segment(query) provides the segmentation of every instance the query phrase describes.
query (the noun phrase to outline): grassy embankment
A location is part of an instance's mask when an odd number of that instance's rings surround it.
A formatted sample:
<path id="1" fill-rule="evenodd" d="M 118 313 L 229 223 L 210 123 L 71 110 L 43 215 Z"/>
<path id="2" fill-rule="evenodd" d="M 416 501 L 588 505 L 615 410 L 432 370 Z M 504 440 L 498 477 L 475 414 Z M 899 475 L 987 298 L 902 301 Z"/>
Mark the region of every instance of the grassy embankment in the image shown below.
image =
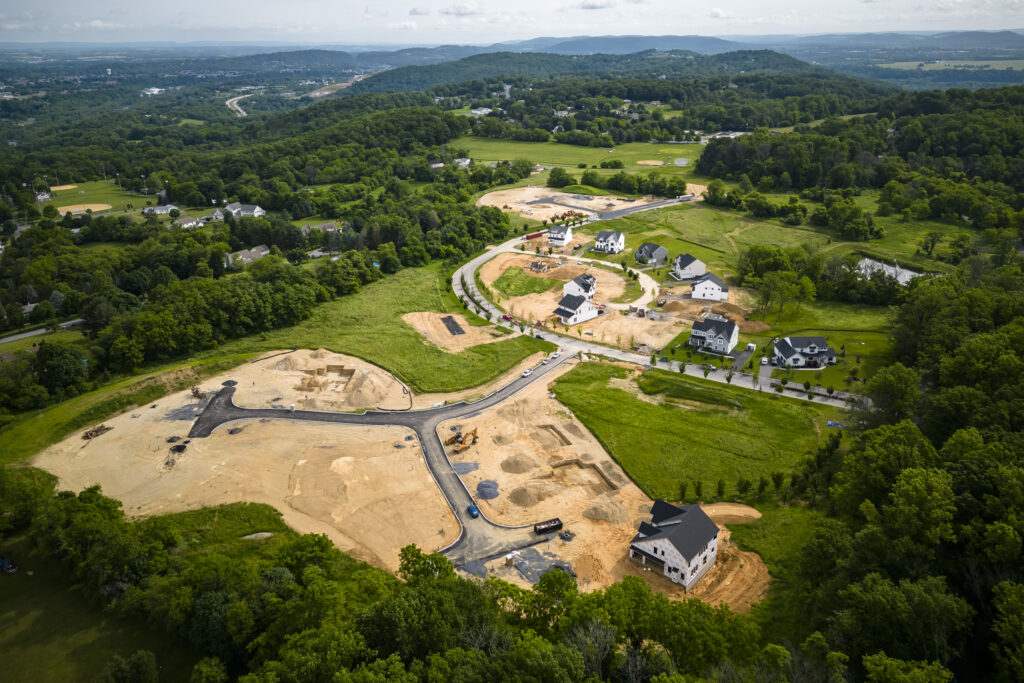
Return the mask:
<path id="1" fill-rule="evenodd" d="M 451 354 L 425 341 L 420 334 L 401 320 L 401 314 L 418 311 L 464 312 L 452 293 L 445 290 L 445 274 L 438 264 L 424 268 L 406 269 L 368 286 L 356 294 L 320 305 L 309 319 L 292 327 L 231 341 L 214 350 L 199 353 L 190 360 L 152 367 L 144 374 L 121 379 L 96 390 L 18 419 L 0 433 L 0 464 L 22 461 L 79 429 L 192 384 L 201 377 L 218 374 L 267 351 L 285 348 L 323 348 L 360 357 L 396 374 L 416 393 L 456 391 L 482 385 L 496 378 L 533 353 L 552 350 L 554 345 L 528 336 L 518 336 Z M 481 325 L 486 322 L 468 314 L 470 321 Z"/>
<path id="2" fill-rule="evenodd" d="M 646 371 L 639 379 L 639 388 L 647 395 L 664 399 L 658 406 L 610 382 L 627 378 L 630 372 L 617 366 L 588 363 L 573 370 L 558 380 L 552 390 L 597 437 L 632 479 L 651 497 L 678 499 L 680 482 L 689 482 L 689 498 L 696 496 L 693 482 L 702 480 L 704 500 L 713 498 L 718 479 L 726 480 L 728 496 L 734 494 L 739 477 L 755 481 L 774 472 L 786 472 L 819 445 L 826 420 L 836 418 L 841 411 L 827 406 L 800 402 L 770 393 L 753 393 L 749 389 L 717 385 L 663 371 Z"/>
<path id="3" fill-rule="evenodd" d="M 12 681 L 93 681 L 114 655 L 127 656 L 141 649 L 152 651 L 156 657 L 161 681 L 188 681 L 192 666 L 203 656 L 179 639 L 153 629 L 141 620 L 104 612 L 76 587 L 68 588 L 71 579 L 56 563 L 33 551 L 29 539 L 21 536 L 5 543 L 4 549 L 21 565 L 22 572 L 2 577 L 5 588 L 0 606 L 0 640 L 5 678 Z M 183 541 L 177 552 L 193 557 L 214 553 L 240 559 L 265 548 L 267 544 L 278 545 L 295 536 L 272 507 L 254 504 L 235 504 L 164 516 L 170 527 L 181 534 Z M 271 532 L 275 535 L 267 540 L 251 541 L 240 538 L 256 532 Z"/>

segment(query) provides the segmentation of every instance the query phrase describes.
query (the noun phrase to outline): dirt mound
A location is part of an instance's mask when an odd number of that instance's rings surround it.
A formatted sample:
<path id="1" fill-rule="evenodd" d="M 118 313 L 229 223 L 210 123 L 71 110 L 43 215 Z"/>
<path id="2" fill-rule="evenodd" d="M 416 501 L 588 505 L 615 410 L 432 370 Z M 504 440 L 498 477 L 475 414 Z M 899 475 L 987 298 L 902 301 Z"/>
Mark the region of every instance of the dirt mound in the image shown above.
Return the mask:
<path id="1" fill-rule="evenodd" d="M 767 324 L 761 321 L 744 321 L 739 323 L 739 331 L 747 333 L 754 333 L 767 331 L 772 328 Z"/>
<path id="2" fill-rule="evenodd" d="M 610 578 L 602 562 L 598 558 L 591 554 L 582 554 L 573 561 L 573 569 L 581 581 L 585 582 L 606 583 L 610 583 Z"/>
<path id="3" fill-rule="evenodd" d="M 280 371 L 292 371 L 305 369 L 305 363 L 299 358 L 292 355 L 288 355 L 283 358 L 273 365 L 272 369 Z"/>
<path id="4" fill-rule="evenodd" d="M 531 458 L 524 454 L 516 454 L 508 457 L 500 463 L 501 469 L 506 472 L 519 474 L 524 473 L 536 467 L 536 463 Z"/>
<path id="5" fill-rule="evenodd" d="M 717 314 L 729 316 L 738 316 L 741 320 L 750 311 L 738 305 L 728 302 L 719 302 L 712 305 L 712 311 Z"/>
<path id="6" fill-rule="evenodd" d="M 585 518 L 595 521 L 603 521 L 615 524 L 621 524 L 630 522 L 630 515 L 622 506 L 614 502 L 591 506 L 584 510 L 582 514 Z"/>
<path id="7" fill-rule="evenodd" d="M 509 499 L 516 505 L 522 507 L 531 507 L 546 499 L 558 493 L 561 489 L 561 487 L 550 482 L 542 481 L 531 481 L 525 485 L 517 488 L 509 494 Z"/>
<path id="8" fill-rule="evenodd" d="M 323 348 L 319 348 L 311 354 L 311 358 L 318 359 L 322 359 L 330 357 L 335 355 L 334 353 Z"/>
<path id="9" fill-rule="evenodd" d="M 762 517 L 762 513 L 756 509 L 746 505 L 735 503 L 714 503 L 701 506 L 703 511 L 717 523 L 720 524 L 743 523 L 759 519 Z"/>

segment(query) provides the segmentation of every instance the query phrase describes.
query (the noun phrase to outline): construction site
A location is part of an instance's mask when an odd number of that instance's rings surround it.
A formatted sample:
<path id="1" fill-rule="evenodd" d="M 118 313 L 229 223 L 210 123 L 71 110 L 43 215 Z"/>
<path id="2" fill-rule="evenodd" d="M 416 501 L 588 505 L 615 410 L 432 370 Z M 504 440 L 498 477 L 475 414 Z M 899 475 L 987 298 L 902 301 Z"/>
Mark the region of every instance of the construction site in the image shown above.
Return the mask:
<path id="1" fill-rule="evenodd" d="M 630 479 L 579 420 L 549 394 L 548 385 L 574 365 L 575 361 L 553 373 L 550 381 L 534 384 L 503 404 L 475 415 L 472 419 L 442 423 L 439 429 L 453 467 L 479 504 L 481 512 L 496 523 L 512 526 L 531 524 L 544 519 L 559 518 L 563 530 L 542 543 L 465 569 L 469 574 L 494 575 L 522 586 L 532 585 L 543 571 L 559 566 L 577 577 L 581 590 L 594 590 L 606 587 L 628 575 L 650 577 L 652 588 L 673 598 L 700 597 L 714 603 L 725 601 L 735 609 L 746 610 L 763 595 L 771 578 L 757 554 L 742 552 L 730 544 L 727 529 L 722 529 L 718 564 L 688 596 L 667 578 L 645 572 L 625 552 L 641 521 L 650 517 L 651 500 Z M 735 504 L 714 504 L 705 509 L 718 524 L 740 523 L 761 517 L 755 509 Z"/>

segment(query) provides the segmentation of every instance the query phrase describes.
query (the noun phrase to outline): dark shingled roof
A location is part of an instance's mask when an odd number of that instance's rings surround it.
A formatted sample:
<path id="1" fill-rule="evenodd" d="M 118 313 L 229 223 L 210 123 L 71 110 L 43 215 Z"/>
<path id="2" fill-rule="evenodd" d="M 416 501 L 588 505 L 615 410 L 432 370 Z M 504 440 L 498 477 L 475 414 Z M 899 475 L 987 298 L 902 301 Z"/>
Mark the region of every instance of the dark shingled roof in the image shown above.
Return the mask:
<path id="1" fill-rule="evenodd" d="M 790 344 L 795 348 L 805 348 L 813 344 L 819 348 L 824 348 L 828 346 L 827 341 L 824 337 L 815 336 L 813 337 L 788 337 Z"/>
<path id="2" fill-rule="evenodd" d="M 729 290 L 729 288 L 720 277 L 712 273 L 707 273 L 699 278 L 694 284 L 695 285 L 705 281 L 710 281 L 716 284 L 725 292 Z"/>
<path id="3" fill-rule="evenodd" d="M 659 245 L 649 242 L 645 242 L 638 247 L 635 252 L 635 256 L 640 258 L 649 259 L 653 258 L 658 251 L 668 251 Z"/>
<path id="4" fill-rule="evenodd" d="M 707 319 L 696 321 L 693 325 L 692 330 L 706 332 L 711 331 L 726 338 L 730 338 L 733 330 L 736 326 L 732 321 L 716 318 L 705 318 Z"/>
<path id="5" fill-rule="evenodd" d="M 586 290 L 593 289 L 596 285 L 596 280 L 593 275 L 585 273 L 574 277 L 572 280 Z"/>
<path id="6" fill-rule="evenodd" d="M 792 357 L 795 353 L 795 351 L 786 338 L 781 338 L 775 344 L 775 348 L 776 352 L 786 358 Z"/>
<path id="7" fill-rule="evenodd" d="M 601 241 L 607 239 L 617 239 L 617 236 L 624 234 L 617 231 L 599 231 L 596 236 L 596 241 Z"/>
<path id="8" fill-rule="evenodd" d="M 576 314 L 581 305 L 587 300 L 584 297 L 575 295 L 564 295 L 553 314 L 568 318 Z"/>
<path id="9" fill-rule="evenodd" d="M 699 260 L 697 258 L 689 254 L 679 254 L 674 260 L 674 264 L 677 268 L 684 269 Z"/>
<path id="10" fill-rule="evenodd" d="M 564 235 L 570 230 L 570 226 L 562 225 L 555 226 L 551 226 L 548 230 L 549 237 L 550 236 Z"/>
<path id="11" fill-rule="evenodd" d="M 692 561 L 707 545 L 710 541 L 716 538 L 719 530 L 717 526 L 699 506 L 694 504 L 680 509 L 659 499 L 652 507 L 652 520 L 654 524 L 641 523 L 638 534 L 632 539 L 632 543 L 659 539 L 663 538 L 669 541 L 687 561 Z"/>

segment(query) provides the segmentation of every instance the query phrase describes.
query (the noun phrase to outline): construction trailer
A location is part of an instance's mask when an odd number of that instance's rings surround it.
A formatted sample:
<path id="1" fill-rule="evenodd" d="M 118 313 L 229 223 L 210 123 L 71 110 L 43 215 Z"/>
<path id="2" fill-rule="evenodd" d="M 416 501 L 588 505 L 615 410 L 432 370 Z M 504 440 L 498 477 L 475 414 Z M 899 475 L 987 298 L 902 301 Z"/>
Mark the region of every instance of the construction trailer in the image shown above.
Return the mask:
<path id="1" fill-rule="evenodd" d="M 534 532 L 537 534 L 543 534 L 556 532 L 561 530 L 563 526 L 563 522 L 558 517 L 534 524 Z"/>

